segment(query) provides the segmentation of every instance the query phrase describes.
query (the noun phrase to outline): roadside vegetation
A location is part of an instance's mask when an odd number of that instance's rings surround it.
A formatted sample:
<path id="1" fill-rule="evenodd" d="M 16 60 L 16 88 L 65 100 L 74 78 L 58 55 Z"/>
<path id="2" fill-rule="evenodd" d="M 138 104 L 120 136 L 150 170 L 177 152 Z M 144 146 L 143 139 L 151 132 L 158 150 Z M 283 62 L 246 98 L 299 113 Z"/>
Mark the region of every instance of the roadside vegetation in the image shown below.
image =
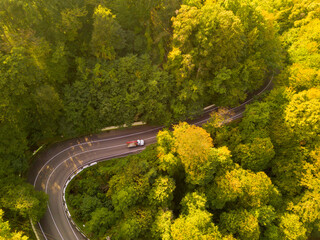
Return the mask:
<path id="1" fill-rule="evenodd" d="M 106 126 L 129 124 L 140 120 L 155 124 L 170 124 L 199 114 L 204 106 L 214 103 L 222 107 L 236 106 L 261 87 L 270 72 L 276 72 L 274 88 L 266 98 L 249 106 L 242 121 L 236 124 L 221 125 L 224 115 L 214 114 L 204 130 L 181 123 L 172 130 L 159 133 L 157 144 L 144 153 L 101 168 L 90 176 L 90 169 L 70 186 L 69 202 L 76 210 L 76 218 L 85 224 L 87 232 L 95 239 L 109 237 L 121 239 L 139 238 L 150 239 L 184 239 L 189 236 L 193 238 L 240 239 L 306 239 L 320 228 L 319 196 L 320 114 L 320 46 L 320 4 L 318 0 L 269 0 L 265 1 L 233 0 L 157 0 L 100 0 L 45 1 L 39 0 L 1 0 L 0 5 L 0 204 L 1 213 L 0 226 L 0 239 L 24 239 L 23 235 L 32 237 L 29 220 L 38 221 L 45 211 L 47 196 L 35 191 L 25 180 L 33 150 L 59 136 L 73 137 L 98 131 Z"/>

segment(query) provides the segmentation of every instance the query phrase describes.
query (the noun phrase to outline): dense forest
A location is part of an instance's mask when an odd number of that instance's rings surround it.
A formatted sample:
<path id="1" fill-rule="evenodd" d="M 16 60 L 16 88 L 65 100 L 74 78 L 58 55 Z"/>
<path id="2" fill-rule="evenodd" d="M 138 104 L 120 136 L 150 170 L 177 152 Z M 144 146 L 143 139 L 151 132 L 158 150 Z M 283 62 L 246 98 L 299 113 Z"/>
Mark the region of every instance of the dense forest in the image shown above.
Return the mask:
<path id="1" fill-rule="evenodd" d="M 173 131 L 166 130 L 159 133 L 157 146 L 152 146 L 143 154 L 107 164 L 96 171 L 89 170 L 70 186 L 69 204 L 76 208 L 74 215 L 77 220 L 86 223 L 86 232 L 98 240 L 109 235 L 116 239 L 306 239 L 320 228 L 320 145 L 319 141 L 320 127 L 320 2 L 315 0 L 98 0 L 0 0 L 0 239 L 25 239 L 32 236 L 29 219 L 38 222 L 46 208 L 47 195 L 35 191 L 25 180 L 35 149 L 61 138 L 68 138 L 99 131 L 105 126 L 128 124 L 141 120 L 151 124 L 169 124 L 199 115 L 203 107 L 213 103 L 222 107 L 236 106 L 262 86 L 271 73 L 275 73 L 274 88 L 265 98 L 247 107 L 244 118 L 238 123 L 221 124 L 230 113 L 222 109 L 202 129 L 182 123 L 175 126 Z"/>

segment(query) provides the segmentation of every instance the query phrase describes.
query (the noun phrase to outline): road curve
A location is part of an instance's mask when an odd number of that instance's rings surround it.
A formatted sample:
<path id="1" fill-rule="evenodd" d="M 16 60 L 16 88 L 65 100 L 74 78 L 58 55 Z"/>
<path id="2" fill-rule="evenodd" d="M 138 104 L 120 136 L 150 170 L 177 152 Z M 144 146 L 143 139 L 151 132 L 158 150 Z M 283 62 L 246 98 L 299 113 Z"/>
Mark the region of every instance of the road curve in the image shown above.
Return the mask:
<path id="1" fill-rule="evenodd" d="M 40 190 L 46 192 L 49 196 L 48 207 L 46 213 L 39 223 L 35 224 L 37 238 L 48 240 L 81 240 L 86 239 L 68 218 L 64 203 L 64 195 L 63 190 L 70 177 L 76 173 L 83 167 L 91 163 L 119 157 L 135 153 L 144 149 L 144 147 L 139 147 L 135 149 L 127 149 L 125 142 L 137 139 L 144 139 L 146 146 L 156 142 L 156 136 L 158 132 L 163 127 L 155 126 L 140 126 L 128 129 L 114 130 L 107 133 L 103 133 L 70 140 L 56 144 L 39 154 L 30 171 L 28 181 L 33 184 L 36 190 Z M 234 114 L 231 118 L 233 120 L 242 117 L 246 104 L 252 103 L 253 97 L 237 107 L 231 109 Z M 205 110 L 203 116 L 197 119 L 189 122 L 190 124 L 201 125 L 208 121 L 210 113 L 216 109 L 215 106 Z M 260 95 L 267 90 L 271 89 L 272 81 L 272 76 L 269 81 L 256 95 Z"/>

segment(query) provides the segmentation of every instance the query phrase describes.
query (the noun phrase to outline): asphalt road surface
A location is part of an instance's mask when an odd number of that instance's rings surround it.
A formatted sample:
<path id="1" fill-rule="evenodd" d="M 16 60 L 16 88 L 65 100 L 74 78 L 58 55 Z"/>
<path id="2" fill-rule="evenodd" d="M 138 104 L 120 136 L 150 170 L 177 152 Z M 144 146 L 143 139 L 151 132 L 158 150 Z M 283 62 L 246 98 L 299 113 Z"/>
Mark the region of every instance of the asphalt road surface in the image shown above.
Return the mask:
<path id="1" fill-rule="evenodd" d="M 119 130 L 113 130 L 108 132 L 70 140 L 63 142 L 57 143 L 40 153 L 29 173 L 29 182 L 33 184 L 37 190 L 45 191 L 49 196 L 48 207 L 46 213 L 39 223 L 34 223 L 36 234 L 38 239 L 55 240 L 78 240 L 87 239 L 73 224 L 71 219 L 68 215 L 64 202 L 64 195 L 63 191 L 66 184 L 70 179 L 70 177 L 78 172 L 85 166 L 92 163 L 120 157 L 142 151 L 145 147 L 139 147 L 132 149 L 128 149 L 126 145 L 126 141 L 141 139 L 145 139 L 145 146 L 156 142 L 156 136 L 158 132 L 163 127 L 155 126 L 140 126 L 131 128 Z M 210 107 L 204 111 L 204 115 L 196 120 L 189 121 L 190 124 L 201 125 L 207 121 L 211 112 L 217 109 L 215 107 Z M 246 105 L 254 100 L 250 99 L 237 107 L 232 109 L 233 113 L 232 120 L 242 117 Z M 259 95 L 271 88 L 272 82 L 272 77 L 267 84 L 255 95 Z"/>

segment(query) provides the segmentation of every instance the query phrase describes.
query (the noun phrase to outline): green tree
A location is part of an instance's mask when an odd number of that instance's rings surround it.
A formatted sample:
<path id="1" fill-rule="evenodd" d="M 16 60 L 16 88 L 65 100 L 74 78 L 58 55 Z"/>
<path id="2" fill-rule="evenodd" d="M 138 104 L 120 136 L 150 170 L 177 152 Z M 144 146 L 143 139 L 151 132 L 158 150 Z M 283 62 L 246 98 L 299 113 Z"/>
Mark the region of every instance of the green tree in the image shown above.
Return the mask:
<path id="1" fill-rule="evenodd" d="M 300 180 L 300 185 L 306 189 L 303 193 L 297 196 L 293 201 L 288 204 L 288 209 L 289 209 L 298 216 L 300 217 L 300 221 L 304 224 L 304 226 L 309 234 L 313 230 L 319 229 L 319 225 L 320 219 L 320 210 L 319 206 L 320 197 L 319 199 L 320 187 L 320 150 L 318 146 L 315 150 L 311 151 L 309 161 L 304 163 L 303 170 L 303 174 Z"/>
<path id="2" fill-rule="evenodd" d="M 139 57 L 132 55 L 127 56 L 113 61 L 96 63 L 93 67 L 81 57 L 77 59 L 79 79 L 70 86 L 66 86 L 64 90 L 65 94 L 64 101 L 66 116 L 66 122 L 72 126 L 76 133 L 79 132 L 96 131 L 106 126 L 115 125 L 131 124 L 132 122 L 140 120 L 151 123 L 167 123 L 171 121 L 170 110 L 170 99 L 174 93 L 171 81 L 172 77 L 162 70 L 152 65 L 151 61 L 147 55 Z"/>
<path id="3" fill-rule="evenodd" d="M 210 200 L 213 207 L 218 209 L 222 209 L 227 202 L 237 203 L 244 207 L 260 207 L 266 204 L 268 204 L 271 199 L 277 195 L 277 191 L 273 185 L 269 177 L 263 172 L 254 173 L 250 171 L 239 168 L 231 171 L 227 171 L 224 175 L 218 176 L 215 181 L 216 185 L 211 187 L 214 187 L 215 197 Z"/>
<path id="4" fill-rule="evenodd" d="M 101 207 L 101 205 L 102 205 L 100 201 L 96 196 L 91 196 L 85 195 L 83 196 L 82 197 L 81 202 L 79 206 L 79 210 L 78 211 L 80 217 L 81 215 L 81 220 L 90 219 L 90 216 L 92 212 L 96 209 Z"/>
<path id="5" fill-rule="evenodd" d="M 24 219 L 29 219 L 30 218 L 35 222 L 39 221 L 42 216 L 45 212 L 47 207 L 47 202 L 48 198 L 45 193 L 34 190 L 33 186 L 27 183 L 22 179 L 12 176 L 6 179 L 1 179 L 0 184 L 1 191 L 0 198 L 0 203 L 3 209 L 6 209 L 14 213 L 17 221 L 20 216 Z"/>
<path id="6" fill-rule="evenodd" d="M 26 131 L 22 129 L 18 122 L 15 120 L 11 120 L 12 122 L 7 123 L 3 123 L 0 128 L 0 136 L 2 144 L 0 146 L 1 159 L 0 164 L 1 165 L 0 169 L 0 178 L 4 178 L 12 175 L 13 174 L 17 176 L 22 174 L 28 167 L 27 156 L 28 146 L 27 135 Z"/>
<path id="7" fill-rule="evenodd" d="M 78 81 L 74 82 L 72 86 L 65 86 L 64 91 L 64 99 L 63 103 L 65 106 L 64 111 L 65 109 L 64 121 L 63 125 L 62 130 L 65 134 L 73 136 L 80 133 L 84 133 L 88 131 L 96 131 L 104 126 L 99 124 L 98 112 L 94 110 L 96 109 L 93 102 L 89 100 L 93 98 L 91 93 L 87 91 L 89 87 L 87 81 L 85 81 L 89 79 L 83 79 L 83 81 Z"/>
<path id="8" fill-rule="evenodd" d="M 280 152 L 278 152 L 272 162 L 272 174 L 274 175 L 273 182 L 279 189 L 282 193 L 288 196 L 295 196 L 300 194 L 302 190 L 300 183 L 303 173 L 303 168 L 305 159 L 299 147 L 293 147 L 289 145 L 289 147 Z"/>
<path id="9" fill-rule="evenodd" d="M 238 237 L 243 240 L 248 239 L 259 239 L 260 237 L 260 229 L 258 220 L 253 214 L 249 212 L 245 209 L 240 209 L 238 210 L 233 210 L 229 212 L 225 212 L 220 215 L 220 224 L 221 228 L 233 234 L 233 236 Z"/>
<path id="10" fill-rule="evenodd" d="M 270 163 L 271 159 L 275 156 L 275 152 L 273 148 L 273 145 L 270 139 L 271 138 L 254 138 L 250 143 L 244 144 L 240 144 L 236 149 L 234 155 L 243 168 L 252 170 L 253 171 L 261 171 L 267 169 L 270 165 Z"/>
<path id="11" fill-rule="evenodd" d="M 56 135 L 58 131 L 58 124 L 62 113 L 63 105 L 59 95 L 55 89 L 51 86 L 47 85 L 41 85 L 35 92 L 33 96 L 34 108 L 34 112 L 33 121 L 35 122 L 34 127 L 31 131 L 41 132 L 40 138 L 47 138 L 52 137 Z"/>
<path id="12" fill-rule="evenodd" d="M 228 90 L 231 84 L 235 85 L 238 80 L 236 76 L 236 70 L 232 69 L 237 65 L 237 54 L 244 44 L 241 39 L 243 33 L 240 20 L 230 12 L 215 4 L 208 2 L 202 8 L 198 8 L 190 6 L 182 5 L 177 16 L 173 20 L 173 26 L 174 30 L 172 51 L 168 54 L 168 66 L 174 73 L 177 80 L 177 85 L 180 87 L 179 100 L 191 105 L 194 101 L 201 102 L 204 96 L 211 96 L 210 100 L 220 94 L 226 96 L 229 94 L 241 94 L 236 91 L 232 92 Z M 214 76 L 213 81 L 211 76 Z"/>
<path id="13" fill-rule="evenodd" d="M 181 216 L 175 220 L 171 227 L 171 235 L 173 240 L 200 239 L 218 239 L 222 238 L 222 236 L 218 229 L 218 227 L 213 224 L 211 220 L 212 215 L 208 212 L 197 209 L 191 213 L 185 216 Z"/>
<path id="14" fill-rule="evenodd" d="M 313 87 L 319 86 L 320 82 L 320 74 L 319 70 L 315 68 L 311 68 L 300 63 L 293 63 L 289 68 L 289 74 L 288 81 L 287 85 L 293 88 L 298 91 L 307 90 Z"/>
<path id="15" fill-rule="evenodd" d="M 111 233 L 113 238 L 116 239 L 134 239 L 143 237 L 148 238 L 150 235 L 150 225 L 152 222 L 152 212 L 147 208 L 142 208 L 136 207 L 125 213 L 125 217 L 123 221 L 121 221 L 111 229 L 110 233 Z"/>
<path id="16" fill-rule="evenodd" d="M 266 205 L 259 208 L 253 209 L 250 211 L 258 220 L 259 221 L 259 225 L 263 227 L 272 227 L 273 225 L 273 223 L 277 216 L 276 215 L 276 210 L 273 206 L 269 205 Z"/>
<path id="17" fill-rule="evenodd" d="M 172 178 L 164 177 L 158 177 L 153 185 L 148 196 L 149 202 L 150 200 L 151 205 L 154 205 L 164 207 L 170 206 L 171 203 L 173 199 L 173 192 L 175 188 L 175 183 L 173 179 Z"/>
<path id="18" fill-rule="evenodd" d="M 172 134 L 173 133 L 168 130 L 162 130 L 164 131 L 159 131 L 157 135 L 157 139 L 158 147 L 157 145 L 158 156 L 158 160 L 159 164 L 158 168 L 163 171 L 165 171 L 171 176 L 178 172 L 181 167 L 181 159 L 176 156 L 175 143 L 175 139 Z"/>
<path id="19" fill-rule="evenodd" d="M 193 212 L 198 209 L 203 211 L 206 210 L 207 199 L 206 199 L 205 195 L 197 192 L 193 192 L 191 193 L 187 193 L 180 203 L 182 207 L 182 214 L 183 214 L 187 215 L 192 213 Z"/>
<path id="20" fill-rule="evenodd" d="M 29 238 L 26 236 L 22 234 L 24 233 L 20 232 L 12 232 L 8 221 L 4 221 L 3 218 L 3 212 L 0 208 L 0 240 L 26 240 Z"/>
<path id="21" fill-rule="evenodd" d="M 279 230 L 280 229 L 281 238 L 287 240 L 300 240 L 307 239 L 306 232 L 306 230 L 302 223 L 300 222 L 299 217 L 298 215 L 286 213 L 280 218 Z"/>
<path id="22" fill-rule="evenodd" d="M 120 50 L 124 48 L 125 44 L 124 34 L 122 29 L 115 19 L 115 15 L 113 15 L 109 9 L 99 4 L 95 9 L 93 16 L 94 20 L 91 44 L 93 54 L 98 58 L 106 59 L 111 60 L 115 59 L 116 55 L 116 50 Z"/>
<path id="23" fill-rule="evenodd" d="M 128 53 L 141 54 L 147 53 L 154 62 L 161 63 L 167 60 L 165 59 L 171 43 L 172 28 L 171 30 L 171 18 L 175 15 L 175 11 L 180 7 L 180 0 L 161 0 L 157 1 L 147 0 L 136 0 L 133 5 L 131 0 L 115 0 L 106 2 L 107 7 L 111 9 L 113 13 L 117 16 L 117 20 L 125 32 L 126 40 L 126 48 L 124 52 Z"/>
<path id="24" fill-rule="evenodd" d="M 246 107 L 243 120 L 239 125 L 243 138 L 247 140 L 257 138 L 265 138 L 269 136 L 268 131 L 268 126 L 270 122 L 271 115 L 271 104 L 267 102 L 256 102 Z"/>
<path id="25" fill-rule="evenodd" d="M 138 199 L 138 195 L 135 191 L 135 189 L 131 186 L 128 187 L 123 189 L 115 194 L 112 195 L 112 202 L 114 207 L 116 211 L 121 212 L 127 212 L 129 208 L 135 205 Z"/>
<path id="26" fill-rule="evenodd" d="M 203 125 L 203 128 L 208 132 L 209 132 L 215 143 L 216 140 L 217 142 L 216 137 L 217 139 L 220 133 L 225 134 L 227 133 L 225 132 L 229 130 L 227 126 L 226 125 L 230 122 L 232 121 L 232 116 L 235 114 L 230 110 L 226 108 L 220 108 L 216 111 L 214 111 L 210 113 L 210 118 L 208 122 Z"/>
<path id="27" fill-rule="evenodd" d="M 199 127 L 193 125 L 191 126 L 186 123 L 181 123 L 174 127 L 173 135 L 175 138 L 175 144 L 176 150 L 178 154 L 185 169 L 187 176 L 187 182 L 194 184 L 204 184 L 206 179 L 206 174 L 211 174 L 206 170 L 209 170 L 211 165 L 209 159 L 210 151 L 213 146 L 212 141 L 209 134 L 203 129 Z"/>
<path id="28" fill-rule="evenodd" d="M 317 18 L 315 18 L 299 29 L 295 39 L 292 44 L 288 50 L 291 61 L 297 63 L 301 62 L 313 68 L 319 68 L 320 60 L 319 42 L 319 38 L 320 28 L 319 29 L 320 20 Z"/>
<path id="29" fill-rule="evenodd" d="M 155 216 L 155 220 L 152 226 L 152 236 L 154 239 L 171 240 L 171 227 L 173 218 L 173 214 L 172 211 L 168 210 L 168 211 L 159 210 L 157 214 Z"/>
<path id="30" fill-rule="evenodd" d="M 285 120 L 291 130 L 297 135 L 300 140 L 310 141 L 317 140 L 319 134 L 320 124 L 319 120 L 320 116 L 320 90 L 316 88 L 310 88 L 312 89 L 295 94 L 292 98 L 286 109 L 285 114 Z"/>
<path id="31" fill-rule="evenodd" d="M 116 214 L 112 211 L 111 211 L 106 208 L 96 208 L 94 212 L 91 213 L 91 220 L 86 223 L 86 225 L 88 229 L 91 233 L 95 233 L 95 236 L 97 236 L 101 238 L 105 236 L 105 234 L 110 227 L 114 224 L 117 218 Z"/>
<path id="32" fill-rule="evenodd" d="M 196 109 L 193 103 L 207 103 L 214 102 L 221 105 L 232 105 L 244 100 L 247 92 L 251 92 L 262 85 L 267 68 L 277 66 L 278 54 L 280 47 L 272 23 L 266 20 L 253 4 L 246 1 L 234 1 L 225 2 L 207 1 L 202 4 L 190 4 L 187 0 L 186 5 L 182 5 L 176 17 L 173 18 L 173 38 L 172 49 L 168 56 L 168 69 L 174 73 L 179 90 L 179 100 L 184 102 L 188 109 Z M 177 115 L 189 110 L 183 109 L 177 105 Z"/>
<path id="33" fill-rule="evenodd" d="M 272 225 L 266 229 L 264 233 L 264 235 L 262 239 L 268 239 L 272 240 L 281 239 L 279 227 L 275 225 Z"/>
<path id="34" fill-rule="evenodd" d="M 75 7 L 77 8 L 69 8 L 62 10 L 61 15 L 61 22 L 59 27 L 61 32 L 65 35 L 68 41 L 75 41 L 76 38 L 78 38 L 78 31 L 83 27 L 83 23 L 81 18 L 85 17 L 88 13 L 88 11 L 84 8 L 79 8 Z"/>

